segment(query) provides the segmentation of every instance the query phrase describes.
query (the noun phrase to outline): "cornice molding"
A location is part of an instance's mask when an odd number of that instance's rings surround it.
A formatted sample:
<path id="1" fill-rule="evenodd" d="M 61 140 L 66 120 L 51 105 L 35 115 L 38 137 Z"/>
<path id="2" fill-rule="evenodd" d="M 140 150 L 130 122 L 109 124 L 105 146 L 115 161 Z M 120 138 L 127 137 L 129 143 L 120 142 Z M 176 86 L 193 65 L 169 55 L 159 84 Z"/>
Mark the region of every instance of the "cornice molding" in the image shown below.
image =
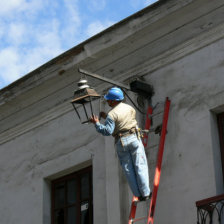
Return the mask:
<path id="1" fill-rule="evenodd" d="M 198 35 L 195 37 L 175 47 L 170 49 L 155 57 L 145 62 L 140 65 L 133 68 L 122 74 L 122 75 L 126 77 L 131 74 L 137 77 L 140 77 L 145 76 L 161 68 L 182 58 L 215 42 L 219 40 L 224 38 L 224 24 L 222 24 L 215 27 L 210 30 Z"/>
<path id="2" fill-rule="evenodd" d="M 117 81 L 122 81 L 127 80 L 133 77 L 145 76 L 150 73 L 169 64 L 182 58 L 185 56 L 190 54 L 223 38 L 224 36 L 224 23 L 218 26 L 195 37 L 155 57 L 127 71 L 118 77 L 117 76 Z M 28 132 L 33 129 L 38 127 L 63 115 L 72 111 L 73 109 L 71 106 L 69 101 L 68 101 L 56 106 L 50 110 L 44 112 L 37 116 L 30 119 L 25 122 L 7 130 L 1 133 L 0 134 L 0 145 L 1 145 L 11 140 Z M 100 91 L 105 89 L 105 85 L 101 85 L 97 87 Z"/>

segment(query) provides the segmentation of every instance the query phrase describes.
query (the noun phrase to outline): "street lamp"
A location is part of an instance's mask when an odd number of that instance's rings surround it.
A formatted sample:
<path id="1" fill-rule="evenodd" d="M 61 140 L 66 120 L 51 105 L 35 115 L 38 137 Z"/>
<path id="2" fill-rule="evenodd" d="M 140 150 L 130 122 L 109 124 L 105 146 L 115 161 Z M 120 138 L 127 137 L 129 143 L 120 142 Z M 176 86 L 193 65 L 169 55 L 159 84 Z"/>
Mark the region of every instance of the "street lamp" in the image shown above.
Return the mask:
<path id="1" fill-rule="evenodd" d="M 98 110 L 97 112 L 96 104 L 91 103 L 93 102 L 93 101 L 98 99 L 99 101 L 99 108 L 100 106 L 100 100 L 101 96 L 92 88 L 90 88 L 88 84 L 86 79 L 80 79 L 80 80 L 78 83 L 78 88 L 74 93 L 74 97 L 72 101 L 71 102 L 77 115 L 79 118 L 82 124 L 89 123 L 89 120 L 92 115 L 93 117 L 93 114 L 98 114 L 99 112 Z"/>

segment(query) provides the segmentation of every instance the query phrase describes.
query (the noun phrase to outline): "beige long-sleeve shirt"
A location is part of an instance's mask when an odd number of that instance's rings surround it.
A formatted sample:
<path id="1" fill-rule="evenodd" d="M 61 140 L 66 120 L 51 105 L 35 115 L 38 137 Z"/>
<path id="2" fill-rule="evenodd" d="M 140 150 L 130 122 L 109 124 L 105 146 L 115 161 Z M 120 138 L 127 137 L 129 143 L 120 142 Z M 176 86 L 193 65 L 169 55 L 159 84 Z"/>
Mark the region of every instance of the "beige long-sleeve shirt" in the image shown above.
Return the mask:
<path id="1" fill-rule="evenodd" d="M 136 118 L 136 112 L 134 108 L 127 104 L 120 102 L 122 103 L 120 103 L 110 110 L 108 114 L 115 123 L 115 127 L 114 131 L 112 135 L 115 136 L 120 132 L 124 132 L 136 127 L 137 123 Z"/>

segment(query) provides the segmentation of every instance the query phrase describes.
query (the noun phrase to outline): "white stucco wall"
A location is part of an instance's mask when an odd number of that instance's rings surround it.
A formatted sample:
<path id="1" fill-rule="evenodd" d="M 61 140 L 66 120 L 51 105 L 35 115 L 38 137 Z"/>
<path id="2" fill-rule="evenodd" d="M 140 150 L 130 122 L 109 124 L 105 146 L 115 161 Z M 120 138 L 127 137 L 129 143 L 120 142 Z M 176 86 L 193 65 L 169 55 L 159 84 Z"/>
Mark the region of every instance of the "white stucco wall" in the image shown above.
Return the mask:
<path id="1" fill-rule="evenodd" d="M 95 168 L 93 169 L 94 189 L 94 201 L 97 208 L 103 211 L 99 218 L 95 217 L 98 220 L 102 220 L 101 223 L 105 223 L 106 217 L 106 212 L 107 208 L 105 199 L 106 195 L 105 182 L 105 163 L 103 158 L 105 157 L 104 142 L 102 138 L 97 137 L 92 127 L 88 132 L 86 130 L 82 131 L 82 127 L 75 121 L 71 122 L 71 113 L 47 123 L 39 128 L 34 129 L 30 132 L 19 137 L 1 147 L 1 151 L 4 155 L 1 159 L 2 174 L 1 177 L 1 193 L 3 193 L 1 200 L 1 211 L 5 210 L 1 218 L 1 223 L 43 223 L 44 216 L 44 223 L 50 223 L 47 218 L 50 214 L 46 207 L 50 206 L 48 199 L 47 187 L 46 182 L 75 171 L 81 168 L 91 165 Z M 23 214 L 22 216 L 17 214 Z"/>
<path id="2" fill-rule="evenodd" d="M 217 106 L 224 104 L 224 100 L 219 100 L 224 97 L 223 85 L 224 81 L 223 52 L 222 48 L 224 40 L 222 39 L 179 60 L 162 68 L 151 74 L 145 77 L 155 87 L 156 93 L 153 99 L 154 102 L 161 101 L 166 93 L 172 101 L 166 146 L 163 164 L 161 181 L 156 212 L 156 223 L 176 223 L 182 219 L 181 223 L 193 223 L 196 218 L 196 211 L 194 205 L 195 201 L 217 195 L 223 193 L 222 173 L 220 167 L 220 148 L 213 145 L 218 144 L 218 138 L 217 129 L 214 128 L 216 121 L 213 117 Z M 169 213 L 169 222 L 165 221 Z M 216 138 L 216 143 L 213 138 Z"/>
<path id="3" fill-rule="evenodd" d="M 50 224 L 50 182 L 54 179 L 91 165 L 93 169 L 93 188 L 94 224 L 126 224 L 132 196 L 125 179 L 120 169 L 114 148 L 112 136 L 105 138 L 96 133 L 92 125 L 81 125 L 69 103 L 79 77 L 77 68 L 81 67 L 113 79 L 127 83 L 136 77 L 142 77 L 154 87 L 155 94 L 152 100 L 154 105 L 168 97 L 172 100 L 162 170 L 161 181 L 159 190 L 155 216 L 155 224 L 183 224 L 196 223 L 196 212 L 195 201 L 223 193 L 223 185 L 216 119 L 216 113 L 224 112 L 224 53 L 223 49 L 224 43 L 224 3 L 220 0 L 211 1 L 207 0 L 172 0 L 163 2 L 152 8 L 146 9 L 141 13 L 117 25 L 83 44 L 80 51 L 72 50 L 45 65 L 18 82 L 0 92 L 0 196 L 1 200 L 0 207 L 1 224 Z M 147 150 L 151 181 L 153 176 L 157 150 L 154 146 L 158 140 L 158 136 L 150 135 Z M 99 92 L 103 93 L 109 85 L 90 78 L 90 82 Z M 137 213 L 147 213 L 147 203 L 143 203 Z M 143 124 L 144 117 L 138 114 L 139 121 Z M 158 121 L 154 119 L 155 126 Z"/>

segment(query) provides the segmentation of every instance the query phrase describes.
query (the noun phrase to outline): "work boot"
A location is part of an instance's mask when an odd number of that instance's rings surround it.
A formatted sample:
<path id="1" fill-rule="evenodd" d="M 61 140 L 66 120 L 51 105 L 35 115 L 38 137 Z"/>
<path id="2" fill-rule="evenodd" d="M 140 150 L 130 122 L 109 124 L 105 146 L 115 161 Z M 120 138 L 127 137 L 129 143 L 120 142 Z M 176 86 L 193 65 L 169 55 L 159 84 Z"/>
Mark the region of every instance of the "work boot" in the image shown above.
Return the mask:
<path id="1" fill-rule="evenodd" d="M 141 196 L 139 197 L 139 201 L 145 201 L 151 199 L 152 193 L 151 193 L 147 196 Z"/>

